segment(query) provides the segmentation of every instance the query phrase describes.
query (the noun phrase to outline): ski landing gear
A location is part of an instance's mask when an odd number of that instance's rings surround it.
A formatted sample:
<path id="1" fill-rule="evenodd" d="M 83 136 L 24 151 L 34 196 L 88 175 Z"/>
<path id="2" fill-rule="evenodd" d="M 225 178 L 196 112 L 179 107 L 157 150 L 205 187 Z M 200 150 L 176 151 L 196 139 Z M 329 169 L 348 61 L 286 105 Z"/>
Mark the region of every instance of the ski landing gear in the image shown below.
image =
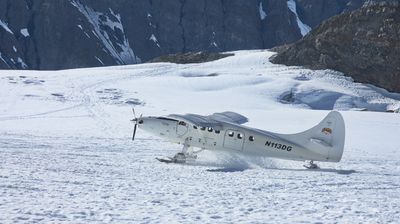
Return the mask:
<path id="1" fill-rule="evenodd" d="M 185 163 L 189 161 L 195 161 L 195 160 L 197 157 L 196 153 L 200 151 L 194 152 L 193 150 L 188 143 L 188 139 L 187 141 L 186 139 L 182 150 L 183 151 L 176 154 L 172 157 L 160 158 L 156 158 L 158 161 L 166 163 Z"/>
<path id="2" fill-rule="evenodd" d="M 310 169 L 319 169 L 319 166 L 316 164 L 315 164 L 313 160 L 308 160 L 310 161 L 305 161 L 306 163 L 307 164 L 303 165 L 305 168 Z"/>

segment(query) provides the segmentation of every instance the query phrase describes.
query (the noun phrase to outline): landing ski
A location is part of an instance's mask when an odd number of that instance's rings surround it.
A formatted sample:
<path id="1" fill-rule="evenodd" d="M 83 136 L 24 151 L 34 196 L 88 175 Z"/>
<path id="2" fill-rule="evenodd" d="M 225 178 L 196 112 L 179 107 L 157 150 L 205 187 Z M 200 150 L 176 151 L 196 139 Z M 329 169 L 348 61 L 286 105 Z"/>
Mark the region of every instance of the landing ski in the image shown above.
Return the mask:
<path id="1" fill-rule="evenodd" d="M 179 163 L 177 160 L 171 157 L 161 158 L 156 157 L 155 159 L 156 159 L 161 162 L 169 164 L 170 163 Z M 184 162 L 179 162 L 182 163 Z"/>
<path id="2" fill-rule="evenodd" d="M 319 169 L 319 166 L 312 161 L 307 161 L 305 162 L 307 163 L 302 166 L 308 169 Z"/>

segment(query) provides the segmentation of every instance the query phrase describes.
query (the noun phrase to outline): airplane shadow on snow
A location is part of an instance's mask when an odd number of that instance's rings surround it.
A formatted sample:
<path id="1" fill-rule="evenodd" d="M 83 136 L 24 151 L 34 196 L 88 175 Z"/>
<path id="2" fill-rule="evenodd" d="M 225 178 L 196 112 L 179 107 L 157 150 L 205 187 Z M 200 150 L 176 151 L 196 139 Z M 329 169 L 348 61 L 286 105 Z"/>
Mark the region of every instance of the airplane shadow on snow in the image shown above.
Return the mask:
<path id="1" fill-rule="evenodd" d="M 212 172 L 227 172 L 225 173 L 234 172 L 241 172 L 246 170 L 250 168 L 246 167 L 224 167 L 222 168 L 208 169 L 205 171 Z"/>
<path id="2" fill-rule="evenodd" d="M 238 172 L 242 172 L 249 169 L 253 169 L 252 165 L 246 164 L 242 164 L 230 165 L 232 164 L 224 165 L 216 163 L 200 162 L 201 163 L 194 162 L 196 163 L 191 163 L 181 164 L 179 165 L 192 166 L 200 166 L 207 167 L 214 166 L 214 168 L 209 168 L 205 170 L 208 172 L 214 172 L 219 173 L 217 172 L 227 173 Z M 351 170 L 346 170 L 327 168 L 310 169 L 302 168 L 296 168 L 292 169 L 288 168 L 266 167 L 260 167 L 267 170 L 293 171 L 304 172 L 321 172 L 334 173 L 342 175 L 349 175 L 354 173 L 358 173 L 358 171 L 350 169 Z"/>
<path id="3" fill-rule="evenodd" d="M 319 168 L 321 169 L 293 169 L 273 168 L 264 168 L 267 169 L 275 170 L 292 171 L 296 171 L 315 172 L 321 172 L 336 173 L 342 175 L 349 175 L 355 173 L 357 173 L 357 171 L 353 170 L 346 170 L 328 169 Z M 212 172 L 228 172 L 226 173 L 233 172 L 241 172 L 251 168 L 248 167 L 224 167 L 222 168 L 208 169 L 205 171 Z"/>
<path id="4" fill-rule="evenodd" d="M 328 168 L 310 169 L 286 169 L 272 168 L 275 169 L 281 170 L 294 171 L 298 171 L 315 172 L 322 172 L 335 173 L 343 175 L 349 175 L 358 172 L 355 170 L 341 170 Z"/>

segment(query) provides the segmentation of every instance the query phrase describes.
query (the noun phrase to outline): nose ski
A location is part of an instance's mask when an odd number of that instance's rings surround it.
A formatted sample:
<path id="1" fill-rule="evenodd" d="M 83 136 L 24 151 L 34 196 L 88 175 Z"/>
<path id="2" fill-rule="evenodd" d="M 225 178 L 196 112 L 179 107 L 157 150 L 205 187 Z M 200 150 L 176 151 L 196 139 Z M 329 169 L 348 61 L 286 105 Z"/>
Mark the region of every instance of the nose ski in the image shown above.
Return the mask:
<path id="1" fill-rule="evenodd" d="M 184 153 L 180 152 L 178 153 L 172 157 L 168 157 L 162 158 L 156 157 L 157 160 L 161 162 L 168 163 L 175 163 L 182 164 L 188 162 L 189 160 L 194 162 L 197 157 L 197 155 L 192 155 L 190 156 Z"/>

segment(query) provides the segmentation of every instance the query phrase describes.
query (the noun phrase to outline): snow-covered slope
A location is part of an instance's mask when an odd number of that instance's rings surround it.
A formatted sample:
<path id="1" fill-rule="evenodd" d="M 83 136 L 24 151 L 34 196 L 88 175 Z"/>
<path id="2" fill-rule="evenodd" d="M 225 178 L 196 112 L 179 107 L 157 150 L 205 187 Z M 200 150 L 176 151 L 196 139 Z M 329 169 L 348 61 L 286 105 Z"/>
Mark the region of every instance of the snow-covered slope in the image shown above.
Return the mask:
<path id="1" fill-rule="evenodd" d="M 353 111 L 363 109 L 382 111 L 398 109 L 400 96 L 374 87 L 356 83 L 334 71 L 313 71 L 297 67 L 289 67 L 271 64 L 267 59 L 274 53 L 266 51 L 239 51 L 233 56 L 209 63 L 181 65 L 162 63 L 100 68 L 42 72 L 30 71 L 0 71 L 0 222 L 113 222 L 117 223 L 214 222 L 243 222 L 250 223 L 281 222 L 396 222 L 400 217 L 400 144 L 397 137 L 400 132 L 400 114 Z M 174 154 L 180 147 L 139 131 L 135 142 L 130 141 L 132 126 L 131 106 L 144 115 L 158 115 L 189 112 L 203 114 L 229 110 L 241 113 L 250 119 L 249 126 L 282 133 L 292 133 L 305 130 L 320 121 L 329 111 L 311 109 L 341 109 L 346 123 L 346 141 L 343 159 L 338 164 L 321 163 L 322 170 L 310 171 L 303 169 L 301 163 L 263 158 L 249 158 L 239 155 L 205 152 L 201 154 L 196 166 L 167 165 L 158 163 L 153 157 Z"/>

